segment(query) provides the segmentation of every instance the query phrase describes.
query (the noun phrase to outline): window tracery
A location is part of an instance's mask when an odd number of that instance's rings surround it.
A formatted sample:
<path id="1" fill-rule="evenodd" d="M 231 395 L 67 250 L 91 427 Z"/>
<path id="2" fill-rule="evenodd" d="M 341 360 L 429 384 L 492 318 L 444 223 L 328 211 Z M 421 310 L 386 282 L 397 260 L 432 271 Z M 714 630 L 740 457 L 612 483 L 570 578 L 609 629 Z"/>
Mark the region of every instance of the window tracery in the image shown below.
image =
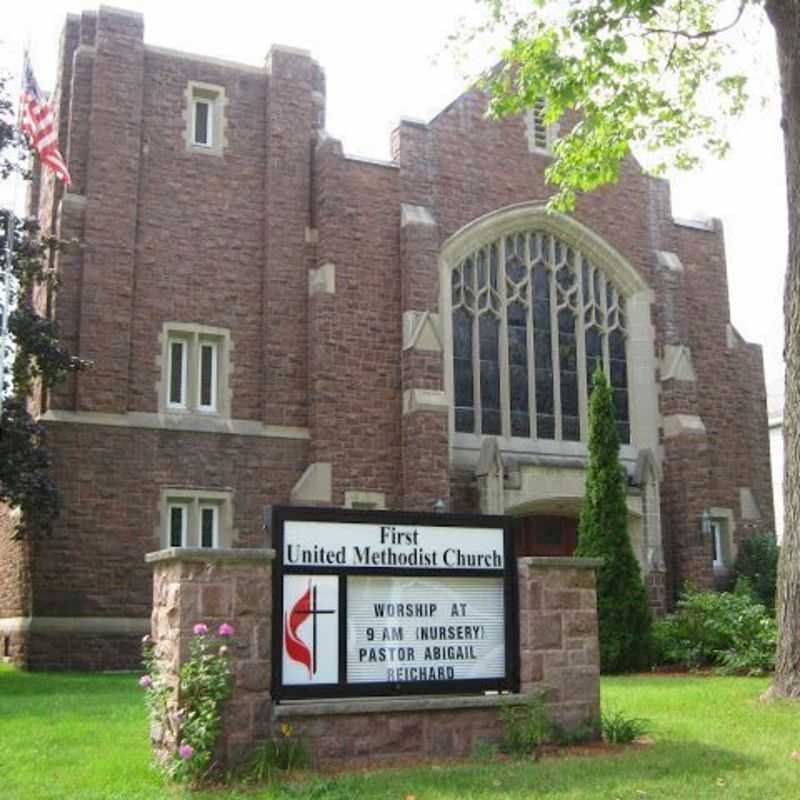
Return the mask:
<path id="1" fill-rule="evenodd" d="M 451 272 L 455 432 L 570 441 L 585 439 L 588 394 L 595 365 L 599 363 L 608 376 L 612 389 L 620 441 L 630 442 L 626 317 L 624 296 L 600 268 L 576 248 L 543 231 L 520 231 L 484 244 L 460 261 Z"/>

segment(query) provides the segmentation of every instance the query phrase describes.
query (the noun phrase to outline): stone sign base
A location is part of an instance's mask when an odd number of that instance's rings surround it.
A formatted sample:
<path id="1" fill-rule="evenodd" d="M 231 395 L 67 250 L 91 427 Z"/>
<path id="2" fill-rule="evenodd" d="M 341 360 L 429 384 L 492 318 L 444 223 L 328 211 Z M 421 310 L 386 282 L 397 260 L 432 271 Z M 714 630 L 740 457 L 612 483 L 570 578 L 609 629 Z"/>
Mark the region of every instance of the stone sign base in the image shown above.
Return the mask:
<path id="1" fill-rule="evenodd" d="M 154 569 L 153 638 L 168 682 L 177 687 L 180 665 L 188 655 L 193 626 L 201 621 L 213 628 L 226 621 L 236 629 L 232 650 L 234 688 L 224 714 L 218 757 L 223 766 L 232 766 L 246 758 L 265 738 L 282 736 L 281 725 L 288 723 L 294 736 L 303 736 L 317 764 L 465 756 L 481 741 L 498 743 L 502 735 L 499 708 L 504 703 L 519 704 L 542 695 L 548 716 L 566 728 L 599 722 L 599 661 L 594 570 L 601 562 L 588 559 L 530 557 L 518 559 L 520 694 L 505 694 L 429 696 L 274 702 L 271 696 L 271 666 L 276 655 L 271 652 L 273 550 L 172 548 L 147 555 Z M 176 695 L 169 700 L 169 724 L 151 732 L 154 748 L 161 759 L 176 751 L 180 743 Z"/>
<path id="2" fill-rule="evenodd" d="M 399 699 L 366 699 L 311 702 L 301 701 L 274 706 L 273 717 L 277 722 L 291 724 L 292 735 L 299 735 L 312 744 L 317 763 L 322 766 L 349 760 L 373 761 L 467 756 L 479 742 L 500 742 L 502 732 L 498 710 L 502 703 L 520 704 L 529 699 L 521 695 L 451 696 Z"/>

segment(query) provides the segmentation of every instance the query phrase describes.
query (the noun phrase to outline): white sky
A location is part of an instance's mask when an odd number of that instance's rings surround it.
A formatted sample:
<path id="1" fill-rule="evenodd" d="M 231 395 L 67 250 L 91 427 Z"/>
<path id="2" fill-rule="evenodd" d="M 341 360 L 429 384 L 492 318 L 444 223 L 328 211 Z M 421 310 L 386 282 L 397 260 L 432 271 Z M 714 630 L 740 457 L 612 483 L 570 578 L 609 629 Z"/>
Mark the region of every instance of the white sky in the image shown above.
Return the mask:
<path id="1" fill-rule="evenodd" d="M 389 158 L 389 135 L 400 116 L 429 119 L 464 90 L 462 74 L 442 48 L 462 17 L 476 14 L 474 0 L 271 0 L 259 4 L 235 0 L 219 3 L 166 0 L 118 0 L 119 6 L 144 12 L 146 43 L 252 64 L 262 64 L 271 42 L 307 48 L 325 69 L 327 81 L 327 129 L 352 154 L 381 159 Z M 723 163 L 709 163 L 698 173 L 673 178 L 673 211 L 677 217 L 717 216 L 724 221 L 733 323 L 745 338 L 764 345 L 767 384 L 773 405 L 779 403 L 783 392 L 782 341 L 782 290 L 786 256 L 786 211 L 783 145 L 780 133 L 775 60 L 770 28 L 766 24 L 750 36 L 751 51 L 748 60 L 759 88 L 772 95 L 773 102 L 753 109 L 731 132 L 733 151 Z M 0 67 L 18 74 L 23 44 L 28 42 L 38 81 L 46 91 L 53 88 L 58 39 L 66 13 L 98 7 L 80 0 L 39 0 L 35 3 L 5 3 L 0 41 Z M 497 60 L 494 52 L 475 53 L 472 67 L 479 68 Z M 0 188 L 0 202 L 9 203 L 9 185 Z"/>

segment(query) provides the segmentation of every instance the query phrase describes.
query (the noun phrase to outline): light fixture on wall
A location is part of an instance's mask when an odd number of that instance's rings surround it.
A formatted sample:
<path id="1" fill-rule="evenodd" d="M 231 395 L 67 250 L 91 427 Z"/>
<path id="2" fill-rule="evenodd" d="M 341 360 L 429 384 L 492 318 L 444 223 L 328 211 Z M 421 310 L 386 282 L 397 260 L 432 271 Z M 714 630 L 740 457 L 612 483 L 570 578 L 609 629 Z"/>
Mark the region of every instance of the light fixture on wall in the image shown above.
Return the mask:
<path id="1" fill-rule="evenodd" d="M 447 508 L 446 504 L 443 498 L 439 497 L 434 502 L 432 508 L 434 513 L 440 514 L 445 512 Z"/>

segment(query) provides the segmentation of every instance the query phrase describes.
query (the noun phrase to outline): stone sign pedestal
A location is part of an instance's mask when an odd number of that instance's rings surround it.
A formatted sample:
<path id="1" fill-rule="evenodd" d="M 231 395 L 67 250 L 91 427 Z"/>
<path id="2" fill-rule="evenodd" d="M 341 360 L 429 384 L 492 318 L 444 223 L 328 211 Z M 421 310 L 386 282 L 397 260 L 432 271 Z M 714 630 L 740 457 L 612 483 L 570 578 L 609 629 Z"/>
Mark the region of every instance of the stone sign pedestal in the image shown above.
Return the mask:
<path id="1" fill-rule="evenodd" d="M 223 623 L 231 624 L 235 630 L 230 644 L 234 682 L 232 697 L 226 702 L 218 755 L 222 764 L 238 763 L 259 743 L 270 735 L 272 719 L 271 684 L 271 653 L 272 577 L 271 564 L 275 554 L 272 549 L 233 549 L 171 548 L 146 555 L 154 570 L 153 592 L 152 635 L 163 671 L 171 684 L 177 686 L 180 665 L 189 655 L 189 647 L 195 624 L 203 622 L 213 631 Z M 167 727 L 150 731 L 157 757 L 163 758 L 176 751 L 179 743 L 176 717 L 177 697 L 173 696 L 170 701 Z"/>
<path id="2" fill-rule="evenodd" d="M 269 736 L 280 736 L 280 725 L 288 722 L 294 734 L 304 737 L 318 764 L 468 755 L 479 741 L 498 742 L 502 736 L 499 709 L 505 703 L 519 704 L 542 694 L 549 717 L 569 729 L 599 721 L 599 659 L 594 570 L 601 562 L 590 559 L 558 558 L 520 558 L 518 564 L 520 693 L 300 700 L 273 703 L 271 692 L 273 654 L 271 650 L 273 550 L 222 550 L 174 548 L 147 555 L 154 569 L 153 636 L 163 671 L 177 687 L 180 664 L 188 655 L 194 625 L 202 622 L 214 630 L 225 621 L 235 627 L 232 650 L 234 688 L 224 714 L 218 758 L 226 767 L 239 762 Z M 173 697 L 168 726 L 152 731 L 153 745 L 160 758 L 175 752 L 180 742 Z"/>
<path id="3" fill-rule="evenodd" d="M 518 559 L 518 577 L 520 640 L 520 690 L 523 695 L 542 693 L 544 697 L 549 717 L 569 730 L 588 722 L 600 722 L 599 675 L 600 671 L 595 579 L 595 570 L 603 560 L 553 557 L 525 557 Z"/>

